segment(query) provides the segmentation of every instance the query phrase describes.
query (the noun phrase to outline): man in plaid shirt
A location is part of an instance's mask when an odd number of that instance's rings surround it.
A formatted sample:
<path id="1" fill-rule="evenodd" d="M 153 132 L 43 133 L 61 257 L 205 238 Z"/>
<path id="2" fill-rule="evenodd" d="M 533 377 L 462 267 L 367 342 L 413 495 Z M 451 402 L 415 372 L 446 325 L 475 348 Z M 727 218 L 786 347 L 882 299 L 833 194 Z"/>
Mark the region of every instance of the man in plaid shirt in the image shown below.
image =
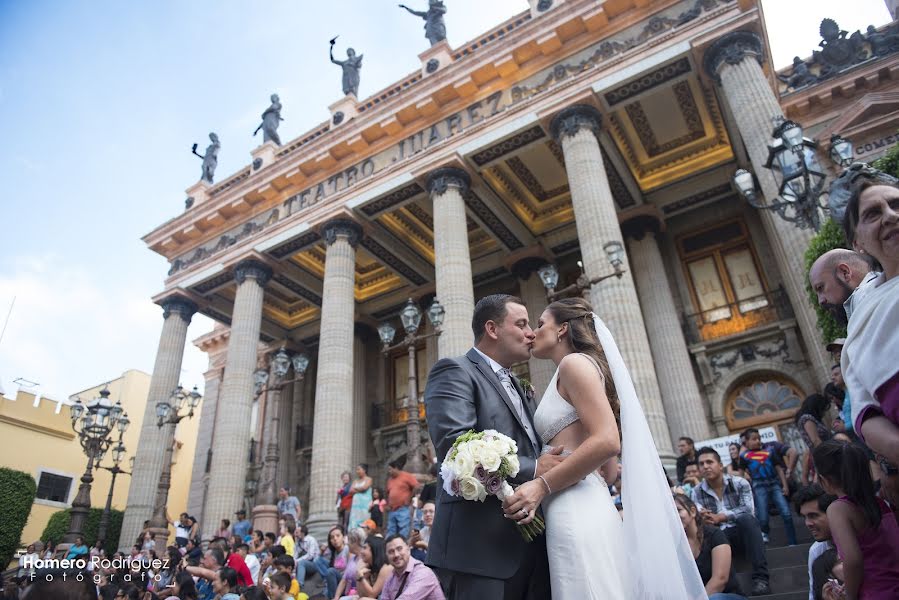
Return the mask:
<path id="1" fill-rule="evenodd" d="M 692 491 L 692 499 L 699 509 L 705 524 L 719 527 L 725 534 L 732 548 L 744 552 L 753 565 L 752 575 L 753 583 L 751 595 L 762 595 L 771 593 L 770 589 L 765 548 L 759 523 L 754 514 L 754 504 L 751 486 L 745 479 L 725 474 L 719 453 L 712 448 L 704 447 L 697 451 L 697 461 L 704 480 Z"/>

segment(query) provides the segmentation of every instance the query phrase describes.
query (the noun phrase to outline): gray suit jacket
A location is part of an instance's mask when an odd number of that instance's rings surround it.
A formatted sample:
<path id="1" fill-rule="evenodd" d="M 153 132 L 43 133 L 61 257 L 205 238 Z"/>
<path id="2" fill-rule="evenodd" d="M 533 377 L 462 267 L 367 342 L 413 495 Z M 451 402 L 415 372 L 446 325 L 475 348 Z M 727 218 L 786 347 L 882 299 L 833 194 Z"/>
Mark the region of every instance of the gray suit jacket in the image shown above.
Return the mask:
<path id="1" fill-rule="evenodd" d="M 512 484 L 519 484 L 531 480 L 535 472 L 537 457 L 518 414 L 496 375 L 476 350 L 472 349 L 463 357 L 439 360 L 429 374 L 425 395 L 425 402 L 429 434 L 441 463 L 458 436 L 471 429 L 477 431 L 493 429 L 514 439 L 518 445 L 520 470 Z M 501 579 L 510 579 L 519 568 L 526 545 L 514 522 L 504 518 L 501 503 L 494 497 L 489 497 L 482 503 L 448 495 L 443 491 L 441 479 L 437 507 L 429 544 L 427 564 L 449 570 Z M 534 401 L 526 396 L 517 380 L 513 379 L 528 413 L 528 426 L 533 428 Z"/>

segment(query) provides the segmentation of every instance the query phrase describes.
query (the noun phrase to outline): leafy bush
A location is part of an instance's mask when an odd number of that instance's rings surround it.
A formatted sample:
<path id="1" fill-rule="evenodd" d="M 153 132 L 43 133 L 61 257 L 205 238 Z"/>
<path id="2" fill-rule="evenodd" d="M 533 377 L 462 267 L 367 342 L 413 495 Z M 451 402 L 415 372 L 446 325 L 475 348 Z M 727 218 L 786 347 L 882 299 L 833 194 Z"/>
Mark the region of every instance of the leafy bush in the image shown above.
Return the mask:
<path id="1" fill-rule="evenodd" d="M 813 237 L 805 254 L 805 268 L 807 273 L 816 259 L 827 251 L 836 248 L 846 247 L 846 240 L 841 226 L 835 221 L 831 219 L 827 219 L 818 233 Z M 817 314 L 817 322 L 826 343 L 838 338 L 845 337 L 846 333 L 846 328 L 835 321 L 832 316 L 819 305 L 817 297 L 810 285 L 808 277 L 805 277 L 805 284 L 809 299 Z"/>
<path id="2" fill-rule="evenodd" d="M 870 163 L 872 167 L 895 177 L 899 178 L 899 144 L 887 151 L 885 155 Z"/>
<path id="3" fill-rule="evenodd" d="M 56 512 L 52 515 L 40 538 L 44 541 L 50 541 L 54 543 L 59 543 L 68 531 L 71 519 L 70 508 Z M 112 508 L 110 512 L 109 523 L 107 530 L 106 540 L 104 546 L 108 556 L 117 551 L 123 516 L 123 512 Z M 99 525 L 103 510 L 98 508 L 91 508 L 83 528 L 84 539 L 88 546 L 92 546 L 96 543 Z"/>
<path id="4" fill-rule="evenodd" d="M 27 521 L 36 492 L 36 484 L 34 478 L 28 473 L 0 467 L 0 503 L 3 524 L 0 528 L 0 563 L 4 568 L 9 563 L 19 546 L 21 535 Z"/>

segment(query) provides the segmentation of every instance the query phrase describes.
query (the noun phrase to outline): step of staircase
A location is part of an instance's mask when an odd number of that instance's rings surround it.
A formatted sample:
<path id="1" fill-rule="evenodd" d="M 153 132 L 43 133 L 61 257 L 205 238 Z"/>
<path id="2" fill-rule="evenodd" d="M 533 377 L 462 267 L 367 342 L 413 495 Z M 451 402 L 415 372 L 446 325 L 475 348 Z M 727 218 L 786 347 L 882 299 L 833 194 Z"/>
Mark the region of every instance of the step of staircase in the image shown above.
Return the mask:
<path id="1" fill-rule="evenodd" d="M 808 591 L 803 591 L 801 592 L 789 592 L 751 597 L 751 600 L 808 600 Z"/>

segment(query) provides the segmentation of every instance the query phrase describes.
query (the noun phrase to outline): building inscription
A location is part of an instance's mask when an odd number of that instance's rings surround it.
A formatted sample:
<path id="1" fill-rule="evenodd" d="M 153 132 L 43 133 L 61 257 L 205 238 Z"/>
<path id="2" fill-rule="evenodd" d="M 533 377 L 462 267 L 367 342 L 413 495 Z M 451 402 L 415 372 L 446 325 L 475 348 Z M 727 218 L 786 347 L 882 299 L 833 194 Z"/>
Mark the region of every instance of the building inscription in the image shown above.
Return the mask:
<path id="1" fill-rule="evenodd" d="M 511 102 L 511 97 L 508 91 L 499 91 L 481 100 L 477 101 L 404 139 L 387 149 L 331 176 L 331 177 L 288 198 L 283 204 L 287 216 L 316 205 L 333 195 L 346 190 L 361 182 L 370 178 L 378 172 L 395 163 L 404 161 L 442 142 L 462 133 L 468 128 L 503 111 Z"/>

